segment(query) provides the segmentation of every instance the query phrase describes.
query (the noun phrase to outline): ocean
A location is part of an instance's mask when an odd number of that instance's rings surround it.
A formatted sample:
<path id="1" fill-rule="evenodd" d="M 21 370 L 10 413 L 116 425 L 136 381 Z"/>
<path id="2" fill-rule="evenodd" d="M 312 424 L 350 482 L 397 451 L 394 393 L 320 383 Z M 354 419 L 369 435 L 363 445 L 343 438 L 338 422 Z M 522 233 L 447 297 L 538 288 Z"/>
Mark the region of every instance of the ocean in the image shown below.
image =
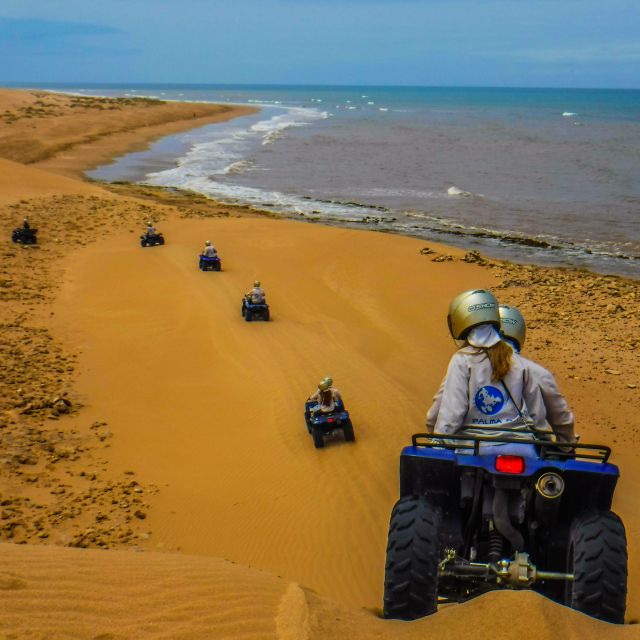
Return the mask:
<path id="1" fill-rule="evenodd" d="M 176 85 L 57 85 L 46 87 L 83 94 L 114 96 L 152 96 L 160 99 L 248 104 L 261 108 L 257 114 L 163 138 L 145 152 L 129 154 L 87 174 L 92 178 L 110 181 L 132 181 L 190 189 L 221 200 L 284 213 L 292 217 L 398 233 L 472 249 L 493 257 L 557 266 L 584 267 L 601 273 L 640 278 L 640 91 L 476 88 Z"/>

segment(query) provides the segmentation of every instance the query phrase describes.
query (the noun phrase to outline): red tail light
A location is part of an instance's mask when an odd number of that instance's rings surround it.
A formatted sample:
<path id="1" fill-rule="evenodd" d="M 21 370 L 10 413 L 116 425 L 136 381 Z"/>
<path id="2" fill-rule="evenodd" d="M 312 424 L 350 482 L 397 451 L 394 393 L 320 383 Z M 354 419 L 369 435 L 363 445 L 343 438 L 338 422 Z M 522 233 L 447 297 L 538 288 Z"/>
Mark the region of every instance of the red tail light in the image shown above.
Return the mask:
<path id="1" fill-rule="evenodd" d="M 328 423 L 333 423 L 334 421 L 334 419 L 332 418 L 330 418 L 328 419 L 327 420 Z"/>
<path id="2" fill-rule="evenodd" d="M 512 474 L 519 474 L 523 472 L 525 467 L 523 458 L 519 456 L 503 455 L 497 455 L 495 462 L 495 467 L 497 472 Z"/>

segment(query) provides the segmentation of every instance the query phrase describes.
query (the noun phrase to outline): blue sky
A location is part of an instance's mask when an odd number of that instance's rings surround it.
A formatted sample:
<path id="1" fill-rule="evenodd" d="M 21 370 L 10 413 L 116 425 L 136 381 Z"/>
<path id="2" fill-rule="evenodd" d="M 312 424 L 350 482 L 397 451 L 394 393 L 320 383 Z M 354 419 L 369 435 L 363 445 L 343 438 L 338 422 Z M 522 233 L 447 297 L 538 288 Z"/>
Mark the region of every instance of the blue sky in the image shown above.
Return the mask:
<path id="1" fill-rule="evenodd" d="M 102 0 L 3 0 L 0 6 L 0 82 L 121 82 L 452 85 L 640 88 L 640 0 Z"/>

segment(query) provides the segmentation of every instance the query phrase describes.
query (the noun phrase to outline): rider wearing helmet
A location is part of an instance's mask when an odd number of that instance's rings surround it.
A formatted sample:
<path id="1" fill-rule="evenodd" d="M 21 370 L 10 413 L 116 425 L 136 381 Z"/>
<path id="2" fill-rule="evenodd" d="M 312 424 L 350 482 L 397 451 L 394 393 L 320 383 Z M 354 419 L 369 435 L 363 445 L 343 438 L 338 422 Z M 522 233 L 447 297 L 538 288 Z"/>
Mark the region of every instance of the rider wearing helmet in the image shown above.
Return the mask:
<path id="1" fill-rule="evenodd" d="M 156 235 L 156 230 L 151 221 L 149 219 L 146 223 L 145 235 L 148 237 Z"/>
<path id="2" fill-rule="evenodd" d="M 541 393 L 547 420 L 560 442 L 572 442 L 576 440 L 574 429 L 574 417 L 564 397 L 560 392 L 553 374 L 539 364 L 521 356 L 532 378 L 536 383 Z M 506 342 L 519 354 L 525 342 L 526 336 L 526 322 L 520 311 L 515 307 L 504 305 L 499 305 L 499 312 L 501 323 L 501 331 Z"/>
<path id="3" fill-rule="evenodd" d="M 266 301 L 266 296 L 264 291 L 260 285 L 260 281 L 256 280 L 254 283 L 253 288 L 245 294 L 245 298 L 249 299 L 253 304 L 262 304 Z"/>
<path id="4" fill-rule="evenodd" d="M 27 218 L 26 217 L 23 219 L 22 228 L 26 231 L 30 230 L 30 226 Z"/>
<path id="5" fill-rule="evenodd" d="M 447 319 L 450 332 L 455 341 L 463 341 L 463 345 L 452 357 L 443 383 L 442 394 L 434 428 L 436 434 L 470 434 L 498 437 L 510 436 L 529 439 L 534 430 L 544 430 L 546 426 L 540 394 L 528 373 L 522 358 L 503 341 L 499 332 L 500 320 L 497 299 L 488 291 L 480 289 L 463 292 L 451 302 Z"/>
<path id="6" fill-rule="evenodd" d="M 212 244 L 210 240 L 206 240 L 204 249 L 202 253 L 202 256 L 207 257 L 216 257 L 217 253 L 216 249 L 212 246 Z"/>
<path id="7" fill-rule="evenodd" d="M 311 413 L 315 413 L 319 412 L 324 413 L 329 413 L 335 410 L 337 405 L 341 400 L 341 396 L 338 390 L 332 387 L 333 381 L 330 376 L 327 376 L 318 383 L 317 391 L 309 397 L 309 401 L 315 402 L 318 404 L 310 408 Z"/>

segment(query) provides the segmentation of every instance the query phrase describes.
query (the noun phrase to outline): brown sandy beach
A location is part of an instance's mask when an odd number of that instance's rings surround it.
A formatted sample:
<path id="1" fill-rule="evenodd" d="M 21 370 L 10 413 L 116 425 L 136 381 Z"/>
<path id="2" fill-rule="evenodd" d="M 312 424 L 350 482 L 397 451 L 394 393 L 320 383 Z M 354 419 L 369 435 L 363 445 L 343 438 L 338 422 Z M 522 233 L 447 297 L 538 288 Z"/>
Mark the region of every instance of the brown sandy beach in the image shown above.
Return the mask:
<path id="1" fill-rule="evenodd" d="M 0 220 L 5 239 L 25 214 L 40 229 L 37 249 L 4 244 L 0 281 L 0 351 L 3 368 L 0 425 L 4 447 L 0 477 L 2 585 L 8 603 L 0 614 L 0 629 L 17 637 L 221 637 L 291 638 L 463 636 L 493 637 L 505 618 L 514 621 L 500 636 L 521 636 L 524 624 L 536 639 L 558 634 L 586 638 L 606 633 L 637 638 L 639 626 L 610 627 L 529 593 L 495 593 L 410 625 L 377 619 L 381 598 L 388 514 L 397 496 L 398 454 L 413 433 L 421 430 L 424 412 L 454 350 L 444 320 L 449 299 L 463 288 L 490 286 L 501 301 L 521 307 L 530 324 L 526 353 L 554 371 L 575 412 L 581 438 L 611 444 L 622 473 L 614 507 L 626 524 L 630 555 L 627 621 L 638 621 L 640 507 L 635 488 L 640 475 L 638 282 L 592 274 L 478 260 L 456 250 L 414 239 L 279 220 L 189 195 L 144 188 L 104 187 L 79 180 L 79 171 L 173 131 L 246 113 L 225 107 L 76 98 L 45 93 L 1 90 L 0 99 Z M 331 372 L 352 413 L 358 442 L 315 451 L 304 428 L 301 405 L 320 377 Z M 240 296 L 259 276 L 272 305 L 273 323 L 246 325 L 239 315 Z M 224 273 L 200 273 L 195 257 L 206 237 L 221 251 Z M 144 220 L 151 218 L 165 234 L 167 246 L 141 252 L 136 241 Z M 72 412 L 55 401 L 66 393 Z M 109 547 L 109 552 L 64 547 Z M 80 607 L 80 593 L 95 593 Z"/>

